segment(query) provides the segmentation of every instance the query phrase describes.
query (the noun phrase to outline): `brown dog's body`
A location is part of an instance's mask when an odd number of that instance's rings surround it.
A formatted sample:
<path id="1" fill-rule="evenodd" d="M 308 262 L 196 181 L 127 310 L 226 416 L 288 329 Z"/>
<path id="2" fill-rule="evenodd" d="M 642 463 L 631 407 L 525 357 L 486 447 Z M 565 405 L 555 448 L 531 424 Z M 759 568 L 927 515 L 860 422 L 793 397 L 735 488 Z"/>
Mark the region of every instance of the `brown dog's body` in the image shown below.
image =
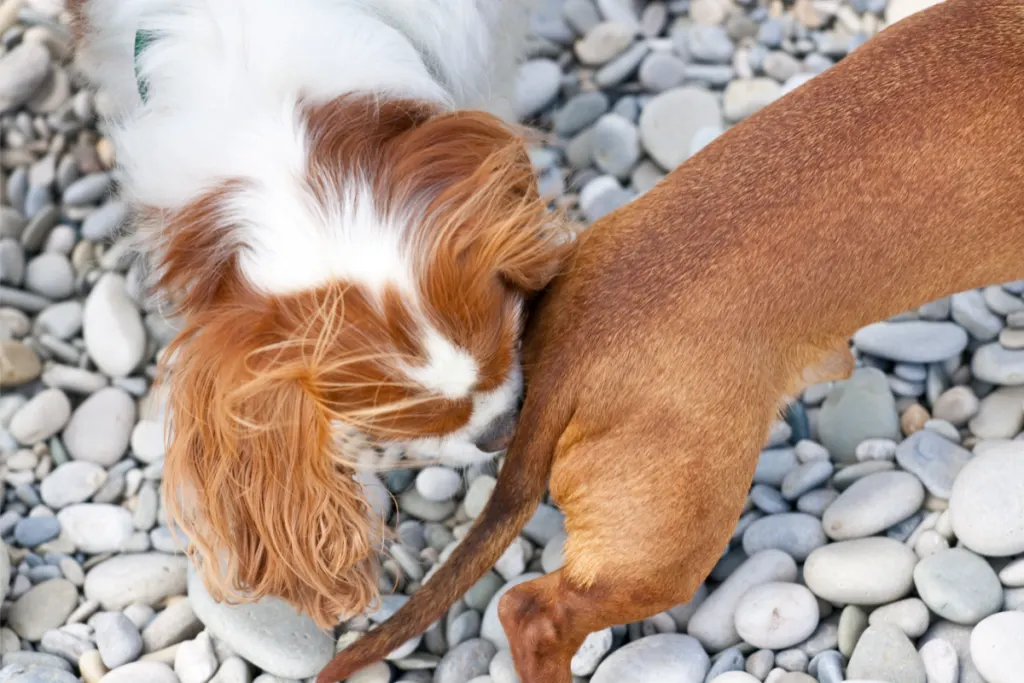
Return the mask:
<path id="1" fill-rule="evenodd" d="M 568 538 L 563 569 L 511 589 L 501 601 L 500 613 L 522 683 L 567 683 L 572 655 L 589 632 L 641 619 L 688 600 L 719 558 L 739 516 L 768 426 L 786 400 L 810 383 L 845 378 L 854 367 L 847 340 L 858 328 L 950 293 L 1022 277 L 1024 263 L 1024 3 L 948 0 L 887 30 L 838 65 L 727 133 L 637 201 L 606 217 L 582 236 L 576 262 L 540 302 L 525 343 L 530 385 L 519 428 L 488 509 L 445 566 L 389 623 L 340 654 L 317 681 L 335 681 L 383 656 L 433 621 L 490 566 L 532 513 L 550 471 L 550 491 L 565 513 Z"/>

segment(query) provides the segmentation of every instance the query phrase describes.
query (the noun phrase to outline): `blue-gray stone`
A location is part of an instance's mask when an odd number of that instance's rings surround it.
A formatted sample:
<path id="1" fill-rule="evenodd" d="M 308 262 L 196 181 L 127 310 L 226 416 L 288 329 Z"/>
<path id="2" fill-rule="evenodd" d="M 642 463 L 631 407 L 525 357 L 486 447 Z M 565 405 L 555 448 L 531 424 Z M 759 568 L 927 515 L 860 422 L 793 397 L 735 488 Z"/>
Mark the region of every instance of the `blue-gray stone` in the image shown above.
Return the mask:
<path id="1" fill-rule="evenodd" d="M 15 541 L 24 548 L 32 548 L 55 538 L 59 535 L 61 526 L 56 517 L 50 516 L 30 516 L 20 520 L 15 528 Z"/>

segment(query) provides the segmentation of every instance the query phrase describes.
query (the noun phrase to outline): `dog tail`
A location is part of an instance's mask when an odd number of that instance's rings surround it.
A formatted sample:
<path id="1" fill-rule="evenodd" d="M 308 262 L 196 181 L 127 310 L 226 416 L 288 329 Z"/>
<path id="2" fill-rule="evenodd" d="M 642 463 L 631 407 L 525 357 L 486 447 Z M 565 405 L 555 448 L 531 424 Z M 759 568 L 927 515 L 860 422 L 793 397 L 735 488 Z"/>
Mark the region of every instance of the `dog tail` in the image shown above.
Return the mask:
<path id="1" fill-rule="evenodd" d="M 362 637 L 336 655 L 319 674 L 315 683 L 334 683 L 381 659 L 415 636 L 422 633 L 490 569 L 531 518 L 545 492 L 558 441 L 568 421 L 568 416 L 530 402 L 528 394 L 517 430 L 491 496 L 476 522 L 448 559 L 436 572 L 386 623 Z M 546 395 L 541 387 L 535 387 L 534 396 Z"/>

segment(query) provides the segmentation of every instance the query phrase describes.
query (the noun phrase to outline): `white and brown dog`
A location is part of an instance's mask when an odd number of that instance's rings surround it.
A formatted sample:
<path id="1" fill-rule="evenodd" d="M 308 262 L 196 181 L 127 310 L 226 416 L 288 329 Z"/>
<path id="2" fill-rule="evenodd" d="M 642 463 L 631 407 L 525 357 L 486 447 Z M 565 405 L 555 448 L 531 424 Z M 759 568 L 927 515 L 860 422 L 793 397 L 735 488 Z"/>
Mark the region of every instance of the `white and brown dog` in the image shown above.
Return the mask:
<path id="1" fill-rule="evenodd" d="M 171 417 L 165 475 L 167 510 L 189 538 L 206 584 L 216 598 L 282 597 L 327 626 L 368 606 L 377 593 L 375 558 L 383 528 L 355 475 L 360 443 L 399 449 L 413 456 L 463 464 L 492 457 L 510 436 L 521 391 L 518 343 L 526 298 L 550 281 L 562 259 L 567 229 L 545 209 L 521 137 L 498 114 L 510 112 L 517 58 L 526 40 L 528 9 L 523 0 L 79 0 L 71 3 L 83 69 L 113 100 L 108 126 L 123 177 L 122 191 L 135 210 L 138 243 L 154 274 L 155 288 L 184 326 L 168 351 Z"/>

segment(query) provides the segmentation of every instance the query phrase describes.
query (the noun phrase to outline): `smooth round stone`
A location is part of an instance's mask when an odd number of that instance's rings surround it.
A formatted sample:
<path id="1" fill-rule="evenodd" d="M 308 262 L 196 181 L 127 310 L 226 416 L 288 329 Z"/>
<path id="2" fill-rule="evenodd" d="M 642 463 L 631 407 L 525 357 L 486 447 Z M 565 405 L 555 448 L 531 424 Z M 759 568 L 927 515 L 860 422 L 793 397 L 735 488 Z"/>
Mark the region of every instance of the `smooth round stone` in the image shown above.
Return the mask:
<path id="1" fill-rule="evenodd" d="M 179 678 L 169 666 L 161 662 L 151 661 L 143 661 L 130 663 L 108 672 L 100 679 L 99 683 L 180 683 Z"/>
<path id="2" fill-rule="evenodd" d="M 535 115 L 549 105 L 557 96 L 561 85 L 562 71 L 557 63 L 548 59 L 534 59 L 525 62 L 519 68 L 516 85 L 515 97 L 517 118 L 521 119 Z"/>
<path id="3" fill-rule="evenodd" d="M 131 513 L 124 508 L 109 504 L 87 503 L 79 503 L 65 507 L 57 513 L 64 535 L 72 542 L 79 551 L 91 554 L 98 554 L 123 550 L 134 531 Z"/>
<path id="4" fill-rule="evenodd" d="M 164 457 L 165 453 L 164 430 L 163 424 L 157 421 L 142 419 L 132 429 L 129 442 L 132 453 L 136 458 L 144 463 L 151 464 Z"/>
<path id="5" fill-rule="evenodd" d="M 846 540 L 870 536 L 880 532 L 909 517 L 919 510 L 925 498 L 924 488 L 916 476 L 906 472 L 890 471 L 875 473 L 859 479 L 849 486 L 825 511 L 821 523 L 826 534 L 833 540 Z"/>
<path id="6" fill-rule="evenodd" d="M 50 305 L 36 317 L 35 325 L 38 330 L 53 335 L 59 339 L 66 340 L 70 339 L 79 333 L 82 325 L 83 311 L 82 303 L 78 301 L 67 301 Z"/>
<path id="7" fill-rule="evenodd" d="M 576 56 L 583 65 L 590 66 L 601 66 L 625 50 L 633 42 L 636 31 L 635 26 L 614 21 L 605 21 L 595 26 L 580 40 L 576 42 L 574 49 Z"/>
<path id="8" fill-rule="evenodd" d="M 650 51 L 650 46 L 645 43 L 635 43 L 607 63 L 594 74 L 594 83 L 601 88 L 609 88 L 619 85 L 637 71 L 640 64 Z"/>
<path id="9" fill-rule="evenodd" d="M 600 91 L 588 91 L 579 93 L 570 98 L 553 116 L 552 125 L 556 133 L 564 138 L 574 135 L 593 123 L 609 110 L 610 101 L 607 95 Z"/>
<path id="10" fill-rule="evenodd" d="M 953 320 L 964 328 L 976 339 L 980 341 L 990 341 L 996 338 L 1003 326 L 1003 321 L 986 306 L 982 293 L 978 290 L 971 290 L 954 294 L 950 297 L 951 307 L 951 316 Z"/>
<path id="11" fill-rule="evenodd" d="M 847 670 L 847 676 L 851 679 L 862 679 L 884 681 L 899 681 L 903 683 L 926 683 L 926 676 L 923 664 L 919 655 L 906 635 L 894 626 L 880 625 L 869 627 L 861 636 L 851 657 Z"/>
<path id="12" fill-rule="evenodd" d="M 896 462 L 905 470 L 915 475 L 922 482 L 929 493 L 943 499 L 948 499 L 951 495 L 954 482 L 972 456 L 970 452 L 929 429 L 922 429 L 909 437 L 898 446 L 896 453 Z"/>
<path id="13" fill-rule="evenodd" d="M 957 683 L 959 679 L 959 665 L 957 652 L 951 644 L 941 638 L 937 638 L 926 643 L 918 650 L 924 666 L 928 683 Z"/>
<path id="14" fill-rule="evenodd" d="M 71 296 L 74 290 L 75 275 L 69 259 L 61 253 L 44 253 L 37 256 L 28 262 L 25 272 L 25 286 L 28 290 L 54 300 L 60 300 Z"/>
<path id="15" fill-rule="evenodd" d="M 784 552 L 798 562 L 803 562 L 813 550 L 826 544 L 827 540 L 820 520 L 812 515 L 800 513 L 784 513 L 763 517 L 754 521 L 743 534 L 742 544 L 745 554 L 751 556 L 763 550 L 774 548 Z"/>
<path id="16" fill-rule="evenodd" d="M 883 438 L 899 441 L 902 437 L 894 399 L 885 374 L 876 368 L 863 367 L 854 371 L 850 379 L 834 383 L 818 414 L 817 428 L 821 443 L 838 463 L 851 463 L 856 461 L 856 447 L 862 441 L 873 438 Z"/>
<path id="17" fill-rule="evenodd" d="M 540 545 L 546 545 L 553 539 L 564 535 L 564 514 L 556 508 L 546 504 L 541 503 L 522 531 L 522 535 L 534 543 Z"/>
<path id="18" fill-rule="evenodd" d="M 480 631 L 482 637 L 493 643 L 500 649 L 509 649 L 508 639 L 503 627 L 498 618 L 498 605 L 501 598 L 510 588 L 543 575 L 535 572 L 528 572 L 512 579 L 498 590 L 491 599 L 484 613 Z"/>
<path id="19" fill-rule="evenodd" d="M 737 672 L 743 670 L 745 661 L 744 655 L 738 647 L 734 647 L 727 649 L 716 655 L 708 672 L 705 677 L 705 680 L 713 680 L 723 673 L 730 672 Z"/>
<path id="20" fill-rule="evenodd" d="M 985 396 L 981 401 L 976 413 L 968 423 L 970 432 L 981 439 L 1010 439 L 1017 435 L 1024 426 L 1024 387 L 1002 387 Z"/>
<path id="21" fill-rule="evenodd" d="M 737 79 L 730 82 L 725 88 L 722 107 L 725 118 L 730 121 L 737 122 L 749 117 L 781 96 L 781 86 L 774 79 L 761 77 L 746 79 Z"/>
<path id="22" fill-rule="evenodd" d="M 482 577 L 467 592 L 464 598 L 467 605 L 476 610 L 483 612 L 487 607 L 491 600 L 504 584 L 504 580 L 493 571 L 489 571 Z"/>
<path id="23" fill-rule="evenodd" d="M 793 448 L 770 448 L 761 451 L 753 478 L 753 483 L 771 486 L 776 488 L 780 487 L 787 474 L 796 469 L 799 463 Z"/>
<path id="24" fill-rule="evenodd" d="M 837 629 L 837 645 L 840 652 L 847 657 L 851 655 L 860 637 L 868 625 L 868 618 L 864 610 L 855 605 L 848 605 L 841 611 Z"/>
<path id="25" fill-rule="evenodd" d="M 970 638 L 973 627 L 964 626 L 944 620 L 936 620 L 922 638 L 918 640 L 918 646 L 923 647 L 928 643 L 935 640 L 943 640 L 953 647 L 956 653 L 959 664 L 959 680 L 963 683 L 985 683 L 975 666 L 970 654 Z"/>
<path id="26" fill-rule="evenodd" d="M 462 478 L 459 473 L 449 468 L 440 466 L 431 466 L 425 468 L 418 473 L 415 480 L 416 489 L 425 500 L 433 502 L 441 502 L 450 500 L 457 494 L 462 485 Z"/>
<path id="27" fill-rule="evenodd" d="M 102 661 L 108 669 L 114 669 L 137 659 L 143 650 L 143 641 L 138 629 L 133 622 L 121 612 L 106 612 L 97 615 L 90 623 L 95 628 L 95 638 Z"/>
<path id="28" fill-rule="evenodd" d="M 35 41 L 23 41 L 0 58 L 0 111 L 5 112 L 20 106 L 35 94 L 46 78 L 50 69 L 50 54 L 44 45 Z"/>
<path id="29" fill-rule="evenodd" d="M 641 113 L 638 124 L 640 141 L 644 149 L 657 164 L 666 170 L 673 170 L 689 156 L 693 139 L 699 130 L 706 127 L 725 127 L 717 99 L 710 91 L 701 88 L 684 86 L 665 91 L 648 101 Z"/>
<path id="30" fill-rule="evenodd" d="M 492 659 L 489 666 L 489 674 L 494 683 L 521 683 L 516 671 L 510 650 L 499 650 Z"/>
<path id="31" fill-rule="evenodd" d="M 985 560 L 972 552 L 961 548 L 952 548 L 921 559 L 914 571 L 914 581 L 921 599 L 938 615 L 956 623 L 971 625 L 1000 610 L 1003 600 L 1002 587 L 995 572 Z"/>
<path id="32" fill-rule="evenodd" d="M 204 631 L 197 635 L 194 639 L 180 643 L 176 650 L 174 660 L 174 670 L 182 683 L 207 683 L 216 671 L 218 662 L 209 633 Z"/>
<path id="33" fill-rule="evenodd" d="M 797 509 L 801 512 L 820 518 L 828 507 L 838 497 L 839 492 L 833 489 L 818 489 L 809 492 L 801 496 L 797 502 Z"/>
<path id="34" fill-rule="evenodd" d="M 0 284 L 8 284 L 19 285 L 23 282 L 25 263 L 24 251 L 17 241 L 12 239 L 1 239 L 0 244 Z"/>
<path id="35" fill-rule="evenodd" d="M 969 420 L 977 414 L 980 407 L 980 403 L 972 388 L 965 386 L 955 386 L 943 392 L 934 403 L 932 410 L 932 417 L 945 420 L 957 427 L 967 424 Z"/>
<path id="36" fill-rule="evenodd" d="M 19 521 L 15 528 L 14 536 L 16 543 L 25 548 L 33 548 L 57 537 L 61 529 L 60 522 L 53 516 L 29 516 Z"/>
<path id="37" fill-rule="evenodd" d="M 928 608 L 923 601 L 917 598 L 909 598 L 879 607 L 870 614 L 868 621 L 869 625 L 888 624 L 897 627 L 913 640 L 919 637 L 927 630 L 930 620 Z"/>
<path id="38" fill-rule="evenodd" d="M 265 598 L 253 603 L 234 605 L 215 602 L 206 589 L 197 573 L 189 569 L 188 576 L 188 596 L 196 615 L 211 634 L 240 656 L 267 672 L 277 676 L 289 678 L 303 678 L 316 675 L 333 656 L 335 641 L 330 635 L 320 630 L 310 618 L 301 614 L 284 602 L 275 598 Z"/>
<path id="39" fill-rule="evenodd" d="M 815 595 L 837 604 L 878 605 L 897 600 L 905 595 L 913 584 L 913 570 L 918 558 L 913 551 L 900 542 L 888 538 L 872 537 L 829 544 L 813 551 L 805 562 L 803 572 L 806 585 Z"/>
<path id="40" fill-rule="evenodd" d="M 690 55 L 698 61 L 713 64 L 724 64 L 729 62 L 733 55 L 735 48 L 725 28 L 721 26 L 697 25 L 691 27 L 686 34 L 686 45 Z"/>
<path id="41" fill-rule="evenodd" d="M 868 476 L 882 472 L 892 471 L 896 469 L 894 462 L 883 460 L 870 460 L 846 466 L 832 477 L 831 484 L 834 488 L 841 492 L 846 490 L 856 482 Z"/>
<path id="42" fill-rule="evenodd" d="M 496 479 L 488 475 L 482 475 L 473 480 L 468 489 L 463 504 L 465 511 L 470 518 L 474 519 L 481 514 L 495 487 L 496 483 Z"/>
<path id="43" fill-rule="evenodd" d="M 135 400 L 126 392 L 118 387 L 106 387 L 92 394 L 75 410 L 63 433 L 63 443 L 72 458 L 109 467 L 121 459 L 128 447 L 136 416 Z"/>
<path id="44" fill-rule="evenodd" d="M 958 356 L 968 345 L 968 335 L 961 326 L 951 322 L 908 321 L 906 322 L 881 322 L 866 326 L 855 333 L 853 339 L 855 346 L 865 353 L 889 360 L 908 363 L 934 363 Z"/>
<path id="45" fill-rule="evenodd" d="M 572 658 L 570 664 L 571 673 L 575 676 L 588 676 L 593 674 L 600 662 L 611 648 L 613 643 L 613 635 L 610 627 L 600 631 L 589 634 Z"/>
<path id="46" fill-rule="evenodd" d="M 90 173 L 75 181 L 64 190 L 62 198 L 66 204 L 75 205 L 96 203 L 108 193 L 112 184 L 112 179 L 109 173 L 104 172 Z"/>
<path id="47" fill-rule="evenodd" d="M 58 510 L 72 504 L 84 502 L 100 489 L 107 480 L 109 474 L 101 467 L 93 463 L 81 461 L 72 461 L 60 465 L 44 478 L 40 485 L 40 495 L 43 501 L 48 507 Z"/>
<path id="48" fill-rule="evenodd" d="M 481 638 L 476 638 L 464 642 L 456 646 L 446 653 L 439 662 L 434 674 L 434 683 L 463 683 L 476 677 L 487 674 L 490 661 L 497 652 L 497 648 L 490 642 Z"/>
<path id="49" fill-rule="evenodd" d="M 1024 385 L 1024 350 L 1014 350 L 1006 349 L 997 343 L 991 343 L 983 346 L 976 350 L 972 358 L 971 367 L 972 374 L 976 379 L 996 385 Z"/>
<path id="50" fill-rule="evenodd" d="M 71 404 L 65 394 L 57 389 L 45 389 L 34 396 L 15 412 L 8 427 L 11 436 L 21 444 L 32 445 L 42 442 L 57 433 L 67 422 L 71 414 Z"/>
<path id="51" fill-rule="evenodd" d="M 114 273 L 106 273 L 98 281 L 86 300 L 83 316 L 83 332 L 86 348 L 90 356 L 100 370 L 111 377 L 123 377 L 128 375 L 139 365 L 145 352 L 146 340 L 145 330 L 138 309 L 128 295 L 124 278 Z"/>
<path id="52" fill-rule="evenodd" d="M 1020 587 L 1024 587 L 1024 556 L 1014 560 L 1007 564 L 999 571 L 998 576 L 1003 585 L 1011 588 Z"/>
<path id="53" fill-rule="evenodd" d="M 979 673 L 990 683 L 1016 683 L 1024 670 L 1024 612 L 1013 611 L 993 614 L 976 625 L 970 637 L 970 651 L 971 657 Z"/>
<path id="54" fill-rule="evenodd" d="M 127 217 L 127 206 L 121 201 L 110 201 L 88 215 L 82 223 L 81 232 L 85 239 L 96 242 L 108 241 L 121 228 Z"/>
<path id="55" fill-rule="evenodd" d="M 184 594 L 186 590 L 186 568 L 189 562 L 185 556 L 160 553 L 140 553 L 114 556 L 90 569 L 85 578 L 84 593 L 87 600 L 97 601 L 104 610 L 121 610 L 133 603 L 153 605 L 170 596 Z"/>
<path id="56" fill-rule="evenodd" d="M 587 221 L 592 222 L 596 221 L 626 204 L 633 199 L 634 193 L 623 187 L 615 177 L 610 175 L 601 175 L 589 181 L 582 189 L 579 196 L 579 204 Z"/>
<path id="57" fill-rule="evenodd" d="M 743 595 L 737 605 L 735 615 L 735 627 L 742 639 L 754 647 L 778 650 L 792 647 L 803 641 L 813 633 L 818 624 L 819 614 L 817 599 L 806 587 L 793 583 L 773 582 L 753 587 Z"/>
<path id="58" fill-rule="evenodd" d="M 600 171 L 625 180 L 640 158 L 641 153 L 637 128 L 629 120 L 615 113 L 609 113 L 601 117 L 594 126 L 591 140 L 594 163 Z"/>
<path id="59" fill-rule="evenodd" d="M 662 92 L 681 85 L 685 77 L 686 63 L 669 52 L 655 51 L 646 57 L 640 67 L 638 74 L 639 81 L 648 90 L 655 92 Z"/>
<path id="60" fill-rule="evenodd" d="M 796 580 L 797 574 L 796 564 L 790 556 L 779 550 L 769 549 L 760 552 L 750 557 L 730 574 L 726 580 L 702 602 L 690 618 L 687 627 L 687 633 L 696 638 L 708 651 L 716 652 L 740 643 L 741 639 L 735 627 L 735 613 L 741 599 L 752 587 L 771 582 L 791 582 Z"/>
<path id="61" fill-rule="evenodd" d="M 656 634 L 632 642 L 615 651 L 600 664 L 589 683 L 621 683 L 626 680 L 632 683 L 702 683 L 710 665 L 709 657 L 696 639 L 682 634 Z"/>
<path id="62" fill-rule="evenodd" d="M 31 588 L 12 603 L 7 614 L 6 624 L 23 639 L 34 642 L 39 641 L 46 632 L 62 625 L 77 605 L 78 597 L 77 589 L 71 582 L 64 579 L 53 579 L 39 584 Z"/>
<path id="63" fill-rule="evenodd" d="M 1024 552 L 1024 525 L 1020 524 L 1024 516 L 1024 443 L 1015 441 L 996 446 L 976 456 L 963 467 L 954 483 L 949 501 L 949 514 L 955 536 L 969 549 L 984 556 L 999 557 L 1009 556 Z"/>
<path id="64" fill-rule="evenodd" d="M 781 492 L 784 499 L 791 501 L 796 499 L 805 493 L 825 483 L 834 472 L 834 467 L 830 460 L 814 460 L 802 464 L 785 476 L 781 486 Z"/>

